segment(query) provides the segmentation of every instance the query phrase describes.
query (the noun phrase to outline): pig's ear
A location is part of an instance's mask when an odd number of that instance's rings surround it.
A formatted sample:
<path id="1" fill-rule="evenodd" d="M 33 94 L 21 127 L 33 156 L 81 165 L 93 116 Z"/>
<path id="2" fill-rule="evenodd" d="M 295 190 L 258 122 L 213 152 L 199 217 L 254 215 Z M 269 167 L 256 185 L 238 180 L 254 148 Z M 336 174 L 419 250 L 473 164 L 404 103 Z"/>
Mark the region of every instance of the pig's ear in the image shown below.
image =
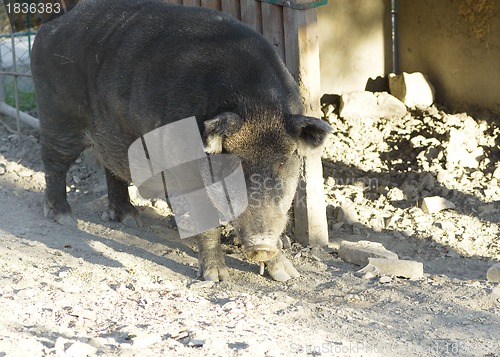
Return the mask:
<path id="1" fill-rule="evenodd" d="M 286 127 L 289 134 L 293 137 L 299 139 L 299 146 L 304 146 L 307 148 L 316 148 L 321 146 L 326 136 L 332 129 L 330 125 L 319 119 L 312 117 L 301 115 L 288 115 L 286 122 Z"/>
<path id="2" fill-rule="evenodd" d="M 223 112 L 215 117 L 214 119 L 209 120 L 204 123 L 205 129 L 204 137 L 205 151 L 210 154 L 214 154 L 221 153 L 223 148 L 223 138 L 236 132 L 240 129 L 243 122 L 240 116 L 232 112 Z"/>

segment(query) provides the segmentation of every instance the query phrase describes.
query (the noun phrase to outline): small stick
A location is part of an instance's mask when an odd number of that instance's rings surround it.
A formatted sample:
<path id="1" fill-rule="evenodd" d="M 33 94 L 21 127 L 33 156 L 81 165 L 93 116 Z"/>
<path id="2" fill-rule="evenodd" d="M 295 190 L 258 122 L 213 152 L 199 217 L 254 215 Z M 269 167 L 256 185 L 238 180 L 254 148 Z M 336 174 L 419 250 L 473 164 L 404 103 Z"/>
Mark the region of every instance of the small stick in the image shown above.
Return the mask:
<path id="1" fill-rule="evenodd" d="M 265 264 L 264 262 L 259 262 L 260 266 L 260 269 L 259 274 L 262 275 L 264 274 Z"/>

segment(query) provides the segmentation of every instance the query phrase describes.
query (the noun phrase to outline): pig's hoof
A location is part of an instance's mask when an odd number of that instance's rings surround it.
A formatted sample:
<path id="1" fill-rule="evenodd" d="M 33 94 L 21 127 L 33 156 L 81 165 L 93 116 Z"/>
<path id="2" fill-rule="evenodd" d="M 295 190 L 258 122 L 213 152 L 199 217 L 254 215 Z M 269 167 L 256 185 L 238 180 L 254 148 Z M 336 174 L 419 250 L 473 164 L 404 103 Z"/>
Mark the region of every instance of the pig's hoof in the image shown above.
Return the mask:
<path id="1" fill-rule="evenodd" d="M 131 215 L 129 214 L 120 219 L 121 223 L 122 223 L 126 226 L 132 228 L 139 228 L 141 225 L 138 220 L 136 216 L 135 218 L 135 215 Z"/>
<path id="2" fill-rule="evenodd" d="M 77 225 L 77 220 L 73 217 L 71 213 L 55 213 L 53 209 L 51 209 L 49 205 L 46 202 L 44 205 L 44 216 L 50 219 L 52 219 L 56 222 L 64 226 L 71 227 L 76 227 Z"/>
<path id="3" fill-rule="evenodd" d="M 199 276 L 200 275 L 205 281 L 212 281 L 216 282 L 221 281 L 228 281 L 229 279 L 229 273 L 227 267 L 223 263 L 221 264 L 214 264 L 216 265 L 211 264 L 210 266 L 206 267 L 201 267 Z"/>
<path id="4" fill-rule="evenodd" d="M 277 257 L 267 262 L 265 262 L 269 273 L 272 278 L 277 281 L 284 282 L 290 279 L 290 278 L 299 277 L 300 275 L 291 262 L 281 253 Z"/>
<path id="5" fill-rule="evenodd" d="M 130 208 L 121 210 L 111 209 L 109 211 L 110 218 L 115 221 L 118 221 L 122 223 L 126 226 L 132 228 L 139 228 L 141 225 L 137 217 L 137 214 L 135 208 L 134 209 L 131 205 Z"/>

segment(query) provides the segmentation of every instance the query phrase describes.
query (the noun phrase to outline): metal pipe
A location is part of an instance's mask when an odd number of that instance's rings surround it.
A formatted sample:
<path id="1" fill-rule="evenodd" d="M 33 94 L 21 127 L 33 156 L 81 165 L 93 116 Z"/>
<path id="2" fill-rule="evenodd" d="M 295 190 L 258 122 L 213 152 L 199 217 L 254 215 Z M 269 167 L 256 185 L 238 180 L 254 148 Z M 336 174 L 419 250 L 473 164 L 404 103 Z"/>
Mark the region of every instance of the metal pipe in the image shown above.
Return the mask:
<path id="1" fill-rule="evenodd" d="M 397 0 L 391 0 L 391 25 L 392 47 L 392 72 L 399 75 L 399 59 L 398 54 L 399 50 L 398 37 L 398 23 L 397 19 L 398 9 L 398 4 Z"/>
<path id="2" fill-rule="evenodd" d="M 29 125 L 36 129 L 40 129 L 39 121 L 38 119 L 32 116 L 21 111 L 17 112 L 16 108 L 10 106 L 4 102 L 0 102 L 0 113 L 3 114 L 16 118 L 19 114 L 19 119 L 24 123 Z"/>

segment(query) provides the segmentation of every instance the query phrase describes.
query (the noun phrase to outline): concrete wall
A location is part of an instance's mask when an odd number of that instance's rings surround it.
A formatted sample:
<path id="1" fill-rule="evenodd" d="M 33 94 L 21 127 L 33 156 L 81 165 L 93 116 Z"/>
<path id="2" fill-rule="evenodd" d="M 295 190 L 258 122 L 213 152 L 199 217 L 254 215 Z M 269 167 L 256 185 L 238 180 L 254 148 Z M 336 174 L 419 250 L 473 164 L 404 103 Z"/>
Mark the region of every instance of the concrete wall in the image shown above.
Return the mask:
<path id="1" fill-rule="evenodd" d="M 399 53 L 401 70 L 408 72 L 419 71 L 427 74 L 435 87 L 437 100 L 458 109 L 465 109 L 468 105 L 486 108 L 500 113 L 500 15 L 500 0 L 435 0 L 431 1 L 413 0 L 400 0 L 398 19 L 400 24 L 399 31 L 400 46 Z"/>
<path id="2" fill-rule="evenodd" d="M 392 67 L 391 46 L 390 0 L 329 0 L 329 4 L 318 9 L 319 34 L 320 41 L 321 87 L 322 93 L 339 94 L 346 92 L 364 90 L 368 79 L 384 75 L 390 72 Z"/>
<path id="3" fill-rule="evenodd" d="M 436 100 L 440 103 L 449 105 L 453 109 L 461 110 L 471 107 L 487 108 L 500 114 L 500 0 L 398 0 L 399 70 L 409 72 L 420 71 L 427 75 L 436 90 Z M 322 93 L 340 94 L 346 92 L 364 90 L 368 79 L 386 75 L 392 71 L 390 8 L 390 0 L 330 0 L 328 5 L 319 8 L 319 25 Z"/>

